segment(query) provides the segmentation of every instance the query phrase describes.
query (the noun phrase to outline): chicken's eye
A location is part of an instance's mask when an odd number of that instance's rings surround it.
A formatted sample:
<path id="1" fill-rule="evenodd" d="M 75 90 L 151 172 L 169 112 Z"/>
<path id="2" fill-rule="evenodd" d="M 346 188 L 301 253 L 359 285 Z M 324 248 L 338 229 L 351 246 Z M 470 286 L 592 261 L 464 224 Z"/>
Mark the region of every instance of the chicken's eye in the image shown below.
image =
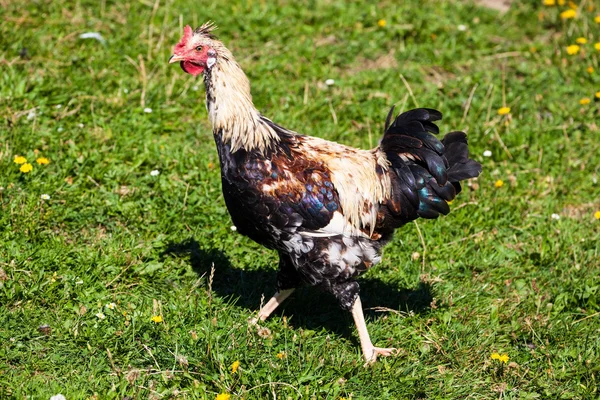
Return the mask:
<path id="1" fill-rule="evenodd" d="M 202 51 L 202 46 L 198 46 L 194 49 L 197 51 Z"/>

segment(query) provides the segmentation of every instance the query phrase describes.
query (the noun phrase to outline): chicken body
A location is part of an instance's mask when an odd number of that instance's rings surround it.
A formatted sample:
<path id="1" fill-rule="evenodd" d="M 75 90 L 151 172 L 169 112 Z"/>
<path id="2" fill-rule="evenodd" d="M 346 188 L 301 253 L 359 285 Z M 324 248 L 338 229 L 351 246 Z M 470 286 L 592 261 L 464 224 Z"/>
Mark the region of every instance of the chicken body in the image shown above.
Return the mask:
<path id="1" fill-rule="evenodd" d="M 439 131 L 432 122 L 442 117 L 436 110 L 419 109 L 400 114 L 391 124 L 393 110 L 389 113 L 385 133 L 377 149 L 360 150 L 325 140 L 301 135 L 280 126 L 261 115 L 252 104 L 248 80 L 231 54 L 212 34 L 210 24 L 193 31 L 188 27 L 171 60 L 180 61 L 184 71 L 194 74 L 204 73 L 207 106 L 220 159 L 224 199 L 238 232 L 279 253 L 279 268 L 276 294 L 259 313 L 258 319 L 263 320 L 296 288 L 303 284 L 315 286 L 332 294 L 339 302 L 342 309 L 351 311 L 357 326 L 364 356 L 370 362 L 375 360 L 378 354 L 388 355 L 392 350 L 373 347 L 367 332 L 359 296 L 359 286 L 354 278 L 380 261 L 382 248 L 392 237 L 394 230 L 419 217 L 432 218 L 449 212 L 448 204 L 460 190 L 460 180 L 478 176 L 482 166 L 468 158 L 466 135 L 461 132 L 450 133 L 440 142 L 433 134 Z"/>
<path id="2" fill-rule="evenodd" d="M 371 174 L 377 185 L 381 184 L 375 170 L 376 161 L 373 153 L 344 147 L 330 142 L 299 136 L 282 130 L 282 140 L 266 155 L 256 152 L 239 151 L 232 153 L 222 141 L 217 139 L 222 171 L 222 178 L 224 198 L 233 221 L 239 232 L 267 247 L 277 250 L 279 254 L 278 290 L 293 289 L 304 283 L 321 288 L 332 293 L 344 309 L 350 310 L 358 294 L 358 285 L 352 278 L 381 260 L 381 249 L 389 237 L 383 238 L 379 232 L 369 233 L 367 227 L 361 230 L 355 228 L 344 213 L 341 196 L 335 183 L 342 178 L 353 188 L 352 180 L 365 165 L 369 165 Z M 331 165 L 336 165 L 341 160 L 346 168 L 333 171 Z M 373 210 L 366 208 L 369 218 Z"/>

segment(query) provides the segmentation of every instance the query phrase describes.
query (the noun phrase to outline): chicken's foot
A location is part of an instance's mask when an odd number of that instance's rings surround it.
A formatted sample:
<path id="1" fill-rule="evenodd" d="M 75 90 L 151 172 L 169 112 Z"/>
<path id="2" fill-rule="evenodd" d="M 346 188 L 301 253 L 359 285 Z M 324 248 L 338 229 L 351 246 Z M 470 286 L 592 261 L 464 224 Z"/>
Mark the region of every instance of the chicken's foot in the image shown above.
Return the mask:
<path id="1" fill-rule="evenodd" d="M 362 352 L 367 364 L 371 364 L 375 362 L 378 355 L 387 356 L 397 353 L 395 348 L 381 348 L 373 346 L 366 326 L 360 297 L 357 297 L 351 311 L 354 321 L 358 331 Z"/>
<path id="2" fill-rule="evenodd" d="M 294 288 L 290 289 L 282 290 L 274 294 L 274 295 L 260 310 L 257 316 L 249 321 L 252 324 L 256 324 L 259 320 L 262 321 L 266 320 L 275 309 L 288 297 L 292 294 L 295 289 Z"/>

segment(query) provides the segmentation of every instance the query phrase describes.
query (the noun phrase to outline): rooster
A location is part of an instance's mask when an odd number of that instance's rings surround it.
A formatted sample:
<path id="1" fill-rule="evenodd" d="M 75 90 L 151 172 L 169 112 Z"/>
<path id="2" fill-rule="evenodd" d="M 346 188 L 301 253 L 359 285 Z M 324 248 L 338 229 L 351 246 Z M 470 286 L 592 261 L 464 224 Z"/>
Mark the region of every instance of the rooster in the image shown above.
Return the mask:
<path id="1" fill-rule="evenodd" d="M 195 76 L 203 74 L 206 93 L 206 104 L 220 161 L 223 196 L 232 219 L 239 232 L 260 244 L 278 252 L 279 262 L 276 293 L 260 310 L 253 322 L 263 321 L 298 287 L 304 284 L 312 285 L 332 294 L 343 309 L 351 312 L 357 329 L 363 355 L 368 364 L 374 362 L 378 356 L 392 355 L 395 349 L 375 347 L 371 342 L 365 322 L 356 277 L 381 261 L 382 248 L 392 239 L 394 230 L 419 217 L 432 219 L 449 213 L 449 204 L 461 190 L 460 181 L 479 176 L 482 166 L 468 157 L 467 137 L 464 132 L 450 132 L 440 141 L 433 135 L 440 132 L 433 122 L 442 118 L 441 112 L 431 109 L 421 108 L 405 112 L 394 118 L 393 107 L 387 117 L 384 133 L 378 147 L 371 150 L 361 150 L 315 137 L 305 136 L 280 126 L 264 116 L 253 106 L 249 81 L 230 51 L 214 36 L 215 25 L 209 22 L 196 29 L 186 26 L 181 40 L 175 46 L 169 63 L 179 62 L 184 72 Z"/>

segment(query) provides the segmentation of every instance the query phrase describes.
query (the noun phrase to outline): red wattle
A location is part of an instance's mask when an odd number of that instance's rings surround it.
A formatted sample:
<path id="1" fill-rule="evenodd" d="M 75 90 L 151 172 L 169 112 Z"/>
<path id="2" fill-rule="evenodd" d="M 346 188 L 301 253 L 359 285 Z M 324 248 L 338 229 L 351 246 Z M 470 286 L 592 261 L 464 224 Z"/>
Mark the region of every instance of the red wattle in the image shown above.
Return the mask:
<path id="1" fill-rule="evenodd" d="M 194 63 L 190 61 L 182 61 L 181 60 L 180 65 L 183 71 L 194 76 L 202 74 L 204 70 L 204 67 L 200 65 Z"/>

